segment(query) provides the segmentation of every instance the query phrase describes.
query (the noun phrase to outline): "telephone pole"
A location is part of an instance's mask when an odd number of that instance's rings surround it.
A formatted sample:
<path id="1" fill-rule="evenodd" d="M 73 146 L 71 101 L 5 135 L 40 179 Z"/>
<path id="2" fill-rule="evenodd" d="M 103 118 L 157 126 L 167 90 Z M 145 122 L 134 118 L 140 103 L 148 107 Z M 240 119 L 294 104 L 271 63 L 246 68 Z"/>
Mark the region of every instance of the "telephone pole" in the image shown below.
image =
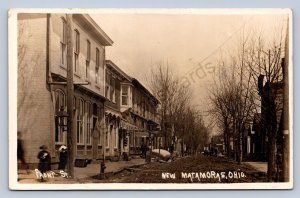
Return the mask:
<path id="1" fill-rule="evenodd" d="M 289 122 L 289 24 L 287 24 L 287 28 L 285 48 L 285 57 L 282 64 L 283 64 L 283 86 L 284 84 L 283 91 L 283 121 L 283 163 L 283 179 L 282 177 L 283 182 L 289 182 L 290 180 L 289 176 L 290 170 L 289 171 L 290 165 L 290 144 L 289 139 L 290 141 Z"/>
<path id="2" fill-rule="evenodd" d="M 73 71 L 73 51 L 72 24 L 72 14 L 67 14 L 66 19 L 66 25 L 67 33 L 66 37 L 67 41 L 67 114 L 68 112 L 67 127 L 68 131 L 67 132 L 67 145 L 69 157 L 68 162 L 68 175 L 70 178 L 74 178 L 74 147 L 76 144 L 74 134 L 74 126 L 73 122 L 74 116 L 74 110 L 73 112 L 74 107 L 73 100 L 74 96 L 74 92 Z"/>

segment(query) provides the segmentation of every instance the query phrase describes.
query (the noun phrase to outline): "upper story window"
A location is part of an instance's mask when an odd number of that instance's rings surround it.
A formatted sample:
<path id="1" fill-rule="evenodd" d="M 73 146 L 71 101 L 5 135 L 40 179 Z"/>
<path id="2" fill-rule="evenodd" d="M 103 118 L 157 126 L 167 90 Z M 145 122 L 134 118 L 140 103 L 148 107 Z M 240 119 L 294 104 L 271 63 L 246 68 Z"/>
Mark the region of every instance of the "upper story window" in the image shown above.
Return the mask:
<path id="1" fill-rule="evenodd" d="M 87 47 L 86 62 L 86 79 L 89 80 L 90 68 L 90 64 L 91 50 L 91 45 L 89 40 L 87 40 Z"/>
<path id="2" fill-rule="evenodd" d="M 106 69 L 105 82 L 105 97 L 108 98 L 109 98 L 110 88 L 110 74 Z"/>
<path id="3" fill-rule="evenodd" d="M 79 72 L 79 67 L 78 60 L 80 48 L 80 35 L 78 31 L 79 30 L 74 30 L 74 72 L 77 73 Z"/>
<path id="4" fill-rule="evenodd" d="M 128 106 L 129 102 L 129 85 L 122 85 L 121 90 L 122 88 L 121 93 L 122 97 L 120 98 L 122 99 L 121 104 L 125 106 Z"/>
<path id="5" fill-rule="evenodd" d="M 110 80 L 111 84 L 110 82 L 111 87 L 110 92 L 110 100 L 113 102 L 115 102 L 115 78 L 111 77 L 111 82 Z"/>
<path id="6" fill-rule="evenodd" d="M 105 84 L 105 97 L 112 101 L 113 102 L 115 102 L 115 79 L 110 72 L 106 71 Z"/>
<path id="7" fill-rule="evenodd" d="M 98 48 L 96 48 L 96 58 L 95 73 L 95 83 L 98 84 L 99 84 L 99 74 L 100 60 L 100 52 Z"/>
<path id="8" fill-rule="evenodd" d="M 66 37 L 67 33 L 67 29 L 66 22 L 64 18 L 62 18 L 61 21 L 62 22 L 60 38 L 60 62 L 62 66 L 66 66 L 67 62 L 67 41 Z"/>

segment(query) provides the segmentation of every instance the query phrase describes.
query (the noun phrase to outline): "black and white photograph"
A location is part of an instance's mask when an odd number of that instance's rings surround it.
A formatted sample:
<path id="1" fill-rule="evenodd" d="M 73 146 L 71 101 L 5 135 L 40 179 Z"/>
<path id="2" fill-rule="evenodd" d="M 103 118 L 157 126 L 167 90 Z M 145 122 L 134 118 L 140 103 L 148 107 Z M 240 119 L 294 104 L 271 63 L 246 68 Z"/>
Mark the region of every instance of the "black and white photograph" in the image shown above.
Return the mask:
<path id="1" fill-rule="evenodd" d="M 9 184 L 11 190 L 67 190 L 71 189 L 112 190 L 212 189 L 293 189 L 293 90 L 292 11 L 288 9 L 253 9 L 38 9 L 10 9 L 9 15 Z"/>

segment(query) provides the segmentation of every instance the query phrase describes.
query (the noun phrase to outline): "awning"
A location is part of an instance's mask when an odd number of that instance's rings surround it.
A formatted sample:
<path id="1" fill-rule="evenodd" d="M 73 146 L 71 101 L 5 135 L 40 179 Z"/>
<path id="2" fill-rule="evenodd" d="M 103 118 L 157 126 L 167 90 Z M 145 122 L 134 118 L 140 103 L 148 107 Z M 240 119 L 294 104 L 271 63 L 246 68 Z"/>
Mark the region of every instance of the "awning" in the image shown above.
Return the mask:
<path id="1" fill-rule="evenodd" d="M 106 109 L 105 111 L 105 115 L 108 116 L 109 115 L 113 116 L 117 118 L 119 117 L 120 119 L 122 117 L 121 113 L 118 112 L 111 109 Z"/>
<path id="2" fill-rule="evenodd" d="M 147 132 L 136 132 L 135 135 L 137 137 L 149 137 L 149 133 Z"/>
<path id="3" fill-rule="evenodd" d="M 120 123 L 120 127 L 127 130 L 138 130 L 138 127 L 130 123 L 126 120 L 122 119 Z"/>

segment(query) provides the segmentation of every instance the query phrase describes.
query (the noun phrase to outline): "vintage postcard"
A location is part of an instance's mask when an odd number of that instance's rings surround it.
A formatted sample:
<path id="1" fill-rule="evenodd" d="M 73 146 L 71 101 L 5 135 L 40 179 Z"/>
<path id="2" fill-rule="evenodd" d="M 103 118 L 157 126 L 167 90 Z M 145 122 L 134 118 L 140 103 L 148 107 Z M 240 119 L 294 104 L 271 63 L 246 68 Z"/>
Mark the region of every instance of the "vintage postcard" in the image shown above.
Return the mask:
<path id="1" fill-rule="evenodd" d="M 113 190 L 211 189 L 293 189 L 293 112 L 292 13 L 291 9 L 71 9 L 11 9 L 9 13 L 9 187 L 14 190 L 70 190 L 74 189 Z"/>

